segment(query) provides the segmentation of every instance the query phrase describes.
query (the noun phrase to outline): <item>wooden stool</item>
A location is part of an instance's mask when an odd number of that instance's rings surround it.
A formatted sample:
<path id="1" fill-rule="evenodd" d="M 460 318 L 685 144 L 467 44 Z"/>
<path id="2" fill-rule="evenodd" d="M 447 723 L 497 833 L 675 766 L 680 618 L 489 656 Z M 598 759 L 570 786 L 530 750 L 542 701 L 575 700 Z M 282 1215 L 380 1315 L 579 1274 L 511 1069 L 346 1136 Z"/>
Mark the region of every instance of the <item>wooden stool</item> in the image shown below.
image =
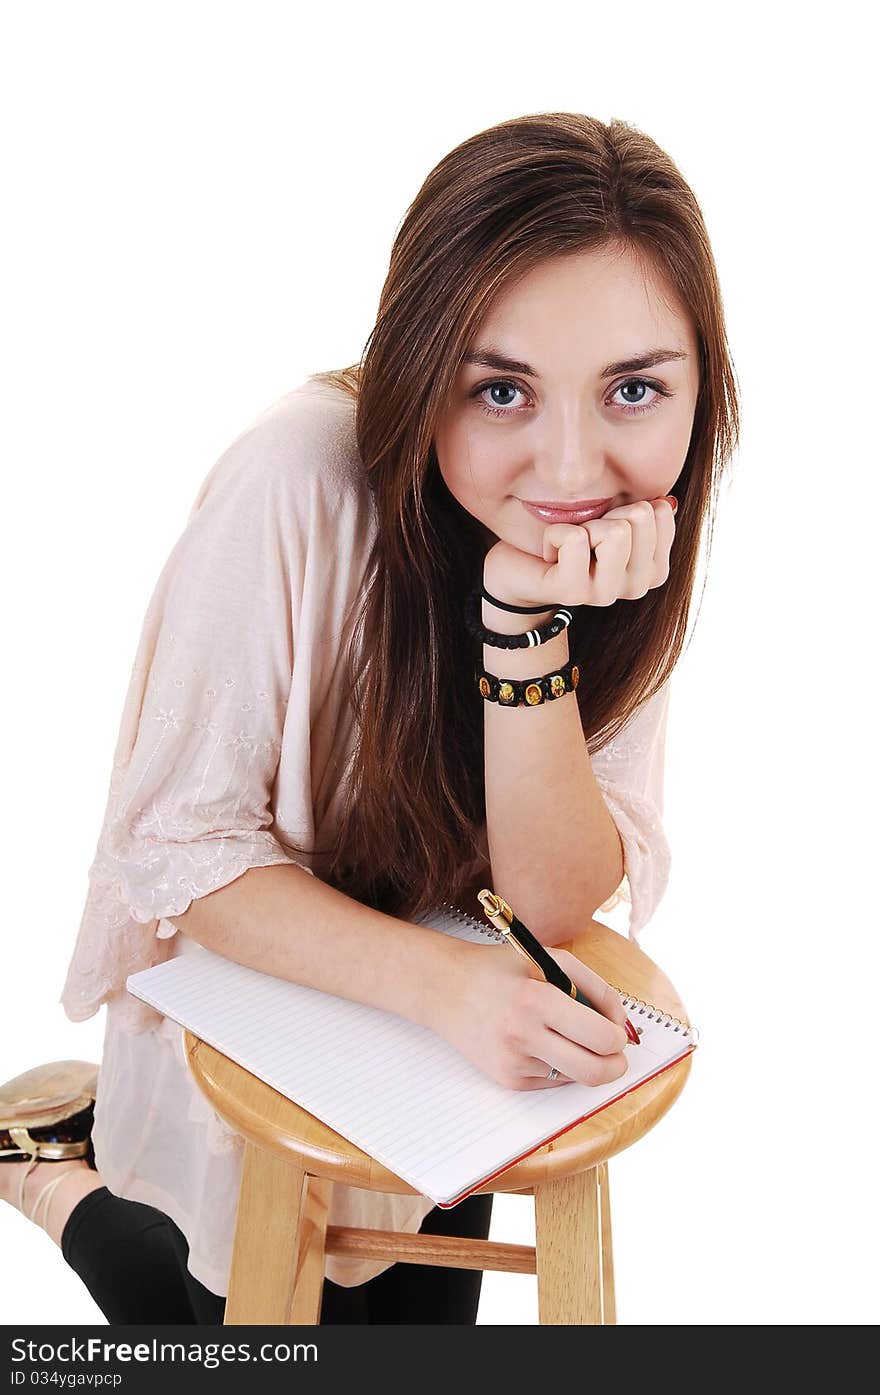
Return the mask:
<path id="1" fill-rule="evenodd" d="M 692 1064 L 689 1056 L 519 1162 L 478 1191 L 534 1194 L 536 1247 L 478 1240 L 327 1225 L 333 1181 L 371 1190 L 417 1195 L 415 1189 L 303 1109 L 187 1031 L 185 1043 L 193 1076 L 216 1111 L 246 1142 L 224 1324 L 319 1324 L 325 1254 L 537 1275 L 540 1324 L 612 1324 L 616 1322 L 607 1159 L 635 1143 L 667 1112 L 683 1088 Z M 609 982 L 687 1022 L 683 1006 L 665 975 L 636 945 L 601 923 L 592 920 L 589 929 L 564 946 Z"/>

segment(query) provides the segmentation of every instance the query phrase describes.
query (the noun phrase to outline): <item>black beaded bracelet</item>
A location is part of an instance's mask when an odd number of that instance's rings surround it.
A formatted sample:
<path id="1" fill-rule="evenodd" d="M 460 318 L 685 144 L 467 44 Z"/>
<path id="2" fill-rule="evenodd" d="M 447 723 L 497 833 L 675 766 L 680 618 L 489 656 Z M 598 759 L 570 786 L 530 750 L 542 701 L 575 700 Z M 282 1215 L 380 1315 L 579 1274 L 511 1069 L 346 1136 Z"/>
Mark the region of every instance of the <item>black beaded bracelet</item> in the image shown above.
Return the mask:
<path id="1" fill-rule="evenodd" d="M 465 603 L 464 614 L 465 624 L 470 634 L 486 645 L 504 649 L 513 649 L 538 646 L 557 635 L 571 623 L 573 618 L 572 611 L 566 608 L 558 609 L 550 622 L 539 628 L 517 635 L 506 635 L 486 629 L 478 622 L 477 609 L 480 599 L 480 593 L 476 589 L 469 593 Z"/>
<path id="2" fill-rule="evenodd" d="M 501 678 L 486 672 L 480 663 L 474 668 L 475 679 L 479 691 L 486 701 L 496 702 L 500 705 L 512 707 L 521 705 L 534 706 L 553 700 L 576 690 L 579 682 L 579 667 L 570 660 L 557 671 L 530 679 L 520 680 Z"/>

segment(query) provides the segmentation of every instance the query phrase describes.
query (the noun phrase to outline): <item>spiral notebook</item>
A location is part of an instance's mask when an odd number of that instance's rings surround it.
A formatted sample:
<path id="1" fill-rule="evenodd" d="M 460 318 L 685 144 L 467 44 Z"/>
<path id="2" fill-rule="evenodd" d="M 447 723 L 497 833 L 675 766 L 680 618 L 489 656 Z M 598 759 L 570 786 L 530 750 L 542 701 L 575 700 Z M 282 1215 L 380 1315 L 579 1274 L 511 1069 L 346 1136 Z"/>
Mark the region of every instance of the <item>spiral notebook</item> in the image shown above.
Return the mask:
<path id="1" fill-rule="evenodd" d="M 451 1208 L 518 1161 L 686 1057 L 696 1047 L 696 1029 L 645 1002 L 621 993 L 621 999 L 640 1035 L 640 1045 L 627 1045 L 628 1071 L 609 1085 L 587 1086 L 576 1082 L 545 1089 L 521 1091 L 501 1086 L 433 1031 L 392 1013 L 271 976 L 227 959 L 187 939 L 186 952 L 126 978 L 127 989 L 314 1115 L 442 1208 Z M 447 902 L 414 921 L 430 929 L 478 943 L 497 943 L 499 953 L 512 953 L 497 930 Z"/>

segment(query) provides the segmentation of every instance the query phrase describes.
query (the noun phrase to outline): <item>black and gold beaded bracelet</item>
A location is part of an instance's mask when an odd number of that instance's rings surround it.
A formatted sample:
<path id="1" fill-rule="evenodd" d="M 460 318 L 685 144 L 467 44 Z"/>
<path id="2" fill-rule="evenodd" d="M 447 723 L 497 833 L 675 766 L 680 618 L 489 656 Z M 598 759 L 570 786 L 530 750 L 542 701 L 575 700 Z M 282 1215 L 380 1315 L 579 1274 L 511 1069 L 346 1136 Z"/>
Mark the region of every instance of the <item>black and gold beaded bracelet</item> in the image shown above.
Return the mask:
<path id="1" fill-rule="evenodd" d="M 474 673 L 476 684 L 481 695 L 486 701 L 496 702 L 502 706 L 514 707 L 519 705 L 536 706 L 575 691 L 579 682 L 579 668 L 570 660 L 557 671 L 529 679 L 522 680 L 503 678 L 487 673 L 481 664 L 476 665 Z"/>

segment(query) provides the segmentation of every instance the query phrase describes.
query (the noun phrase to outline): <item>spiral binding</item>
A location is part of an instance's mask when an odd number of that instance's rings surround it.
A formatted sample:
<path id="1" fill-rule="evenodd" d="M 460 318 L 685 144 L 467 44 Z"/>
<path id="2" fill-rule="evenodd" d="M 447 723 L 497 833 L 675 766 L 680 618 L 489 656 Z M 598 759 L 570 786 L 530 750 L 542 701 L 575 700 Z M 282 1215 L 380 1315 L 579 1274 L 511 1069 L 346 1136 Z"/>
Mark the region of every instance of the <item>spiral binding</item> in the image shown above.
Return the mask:
<path id="1" fill-rule="evenodd" d="M 444 901 L 440 904 L 442 910 L 459 923 L 464 923 L 477 930 L 496 942 L 504 942 L 505 936 L 490 923 L 480 921 L 474 916 L 448 901 Z"/>
<path id="2" fill-rule="evenodd" d="M 669 1013 L 664 1012 L 654 1005 L 627 993 L 616 985 L 610 984 L 621 996 L 624 1006 L 635 1015 L 643 1016 L 661 1026 L 672 1027 L 674 1032 L 679 1033 L 697 1044 L 698 1034 L 696 1028 Z"/>

